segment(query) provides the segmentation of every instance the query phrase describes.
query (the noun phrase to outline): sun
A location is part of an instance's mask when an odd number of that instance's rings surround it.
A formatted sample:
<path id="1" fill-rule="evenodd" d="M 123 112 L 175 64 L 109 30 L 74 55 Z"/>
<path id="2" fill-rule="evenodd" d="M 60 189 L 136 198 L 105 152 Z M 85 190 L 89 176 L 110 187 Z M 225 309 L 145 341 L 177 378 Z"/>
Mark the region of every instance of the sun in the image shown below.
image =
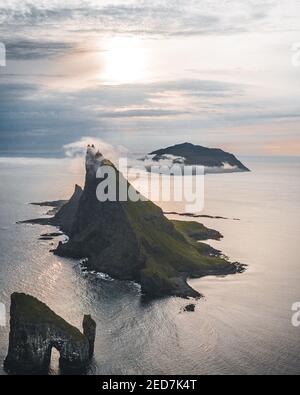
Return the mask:
<path id="1" fill-rule="evenodd" d="M 104 69 L 101 78 L 105 80 L 105 82 L 113 84 L 123 84 L 143 81 L 146 76 L 146 52 L 142 45 L 140 40 L 136 38 L 127 38 L 123 37 L 121 38 L 113 38 L 108 43 L 104 55 Z"/>

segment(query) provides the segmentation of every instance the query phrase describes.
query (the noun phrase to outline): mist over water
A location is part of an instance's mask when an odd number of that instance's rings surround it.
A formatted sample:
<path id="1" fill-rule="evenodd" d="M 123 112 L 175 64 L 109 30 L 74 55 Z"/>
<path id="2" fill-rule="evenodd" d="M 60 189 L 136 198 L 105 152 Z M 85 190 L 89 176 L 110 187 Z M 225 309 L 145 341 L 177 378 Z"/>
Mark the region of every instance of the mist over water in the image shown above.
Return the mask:
<path id="1" fill-rule="evenodd" d="M 213 240 L 210 244 L 224 252 L 230 259 L 249 265 L 245 274 L 223 277 L 210 277 L 191 281 L 192 286 L 206 297 L 196 302 L 196 313 L 183 313 L 182 309 L 188 302 L 179 298 L 166 298 L 154 301 L 147 301 L 141 298 L 139 287 L 133 283 L 105 280 L 95 274 L 83 273 L 77 261 L 57 257 L 48 251 L 53 248 L 50 241 L 38 241 L 39 236 L 54 228 L 28 225 L 15 225 L 16 221 L 38 217 L 46 212 L 45 208 L 31 206 L 27 203 L 70 197 L 75 183 L 83 183 L 82 169 L 61 166 L 61 161 L 45 161 L 40 164 L 34 162 L 25 164 L 19 161 L 0 162 L 0 175 L 1 186 L 0 195 L 1 236 L 0 241 L 0 302 L 5 304 L 8 318 L 11 292 L 25 292 L 37 297 L 72 324 L 80 328 L 84 314 L 91 314 L 97 323 L 97 334 L 94 360 L 89 374 L 279 374 L 300 374 L 300 328 L 292 327 L 292 304 L 300 300 L 300 247 L 299 243 L 300 225 L 299 219 L 300 209 L 300 159 L 247 158 L 245 162 L 251 169 L 252 173 L 212 174 L 205 177 L 205 214 L 226 217 L 230 219 L 198 219 L 207 226 L 219 230 L 225 237 L 219 242 Z M 0 327 L 0 364 L 7 354 L 9 327 Z M 51 374 L 58 374 L 57 355 L 53 355 Z M 173 207 L 163 204 L 166 211 L 178 211 Z M 173 215 L 169 218 L 191 219 Z M 0 374 L 6 374 L 0 367 Z"/>

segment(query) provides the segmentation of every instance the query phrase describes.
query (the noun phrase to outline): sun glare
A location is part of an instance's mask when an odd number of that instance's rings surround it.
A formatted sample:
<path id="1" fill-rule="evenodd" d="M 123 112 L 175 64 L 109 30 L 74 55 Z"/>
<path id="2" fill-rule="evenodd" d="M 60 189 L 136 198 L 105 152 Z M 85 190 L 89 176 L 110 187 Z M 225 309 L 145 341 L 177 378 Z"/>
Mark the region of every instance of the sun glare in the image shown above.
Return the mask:
<path id="1" fill-rule="evenodd" d="M 143 81 L 146 74 L 146 54 L 139 39 L 131 38 L 115 38 L 110 40 L 106 48 L 104 59 L 105 64 L 104 71 L 101 75 L 101 79 L 104 79 L 107 83 L 116 84 L 122 84 Z"/>

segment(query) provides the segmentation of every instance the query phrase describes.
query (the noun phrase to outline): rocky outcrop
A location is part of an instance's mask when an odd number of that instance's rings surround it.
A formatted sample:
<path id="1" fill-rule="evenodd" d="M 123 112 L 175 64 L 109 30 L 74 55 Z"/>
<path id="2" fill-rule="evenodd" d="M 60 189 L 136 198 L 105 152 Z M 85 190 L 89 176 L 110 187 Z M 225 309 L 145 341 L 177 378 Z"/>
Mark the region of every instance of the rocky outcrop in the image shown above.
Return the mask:
<path id="1" fill-rule="evenodd" d="M 187 304 L 189 305 L 185 306 L 183 310 L 186 312 L 194 312 L 196 307 L 195 304 Z"/>
<path id="2" fill-rule="evenodd" d="M 63 232 L 67 234 L 71 234 L 74 223 L 82 194 L 83 192 L 80 186 L 76 185 L 74 192 L 70 200 L 61 207 L 55 215 L 52 221 L 53 225 L 58 226 Z"/>
<path id="3" fill-rule="evenodd" d="M 65 234 L 70 234 L 71 232 L 78 208 L 81 196 L 83 192 L 81 187 L 75 184 L 75 189 L 73 194 L 69 201 L 65 201 L 63 200 L 51 202 L 35 203 L 30 204 L 45 207 L 54 207 L 51 211 L 46 214 L 49 215 L 53 215 L 53 217 L 47 218 L 40 218 L 27 220 L 18 222 L 20 224 L 27 224 L 51 226 L 56 226 L 60 228 Z"/>
<path id="4" fill-rule="evenodd" d="M 83 333 L 86 337 L 88 339 L 89 345 L 89 357 L 92 358 L 94 354 L 94 346 L 96 334 L 96 324 L 94 320 L 92 319 L 90 315 L 86 315 L 84 316 L 83 325 Z"/>
<path id="5" fill-rule="evenodd" d="M 172 221 L 176 229 L 187 236 L 187 237 L 197 241 L 212 240 L 221 240 L 224 236 L 219 232 L 213 229 L 208 228 L 204 226 L 204 225 L 197 222 L 191 221 L 182 221 L 174 220 Z"/>
<path id="6" fill-rule="evenodd" d="M 18 293 L 14 293 L 11 297 L 10 326 L 9 347 L 8 353 L 5 363 L 5 369 L 14 374 L 44 374 L 48 372 L 51 356 L 52 347 L 60 352 L 60 365 L 61 373 L 66 373 L 68 374 L 85 372 L 89 365 L 90 360 L 93 355 L 96 325 L 90 316 L 85 316 L 83 322 L 84 330 L 84 334 L 57 315 L 47 306 L 32 296 Z"/>

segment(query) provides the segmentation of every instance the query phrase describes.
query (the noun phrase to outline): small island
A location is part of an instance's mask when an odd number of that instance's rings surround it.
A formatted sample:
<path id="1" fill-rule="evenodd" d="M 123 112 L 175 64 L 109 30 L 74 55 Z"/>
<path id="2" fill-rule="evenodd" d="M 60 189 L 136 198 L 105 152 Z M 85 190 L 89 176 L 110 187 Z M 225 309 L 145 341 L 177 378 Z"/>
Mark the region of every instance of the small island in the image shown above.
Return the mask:
<path id="1" fill-rule="evenodd" d="M 171 295 L 183 297 L 200 297 L 199 292 L 190 287 L 187 282 L 187 278 L 197 278 L 209 275 L 225 275 L 239 273 L 244 271 L 244 266 L 238 263 L 228 261 L 220 252 L 199 241 L 214 239 L 219 240 L 222 236 L 219 232 L 209 229 L 196 222 L 190 222 L 172 221 L 165 217 L 162 210 L 152 202 L 148 200 L 130 201 L 108 201 L 100 202 L 97 198 L 97 188 L 102 179 L 97 178 L 97 171 L 103 166 L 112 167 L 123 183 L 132 188 L 130 184 L 111 162 L 106 159 L 93 147 L 88 147 L 86 158 L 86 177 L 84 189 L 76 185 L 74 193 L 69 201 L 58 209 L 54 217 L 25 221 L 26 223 L 56 226 L 68 236 L 68 241 L 64 243 L 60 242 L 54 253 L 59 256 L 77 259 L 86 259 L 85 265 L 90 270 L 105 273 L 116 279 L 134 281 L 140 284 L 143 293 L 155 297 L 166 295 Z"/>
<path id="2" fill-rule="evenodd" d="M 58 349 L 60 356 L 60 369 L 62 373 L 71 374 L 84 373 L 88 367 L 91 359 L 94 353 L 94 347 L 96 332 L 96 322 L 88 315 L 84 316 L 83 323 L 83 333 L 68 323 L 52 311 L 49 307 L 32 296 L 20 293 L 14 293 L 11 297 L 10 324 L 9 349 L 7 357 L 4 364 L 5 369 L 10 373 L 15 374 L 46 374 L 49 368 L 51 357 L 52 348 Z"/>
<path id="3" fill-rule="evenodd" d="M 247 172 L 251 171 L 232 154 L 226 152 L 221 149 L 209 148 L 198 145 L 194 145 L 190 143 L 183 143 L 154 151 L 148 154 L 143 160 L 150 159 L 155 162 L 158 162 L 166 159 L 171 160 L 172 164 L 182 164 L 188 166 L 204 166 L 207 172 L 222 172 L 220 173 L 229 172 Z"/>

